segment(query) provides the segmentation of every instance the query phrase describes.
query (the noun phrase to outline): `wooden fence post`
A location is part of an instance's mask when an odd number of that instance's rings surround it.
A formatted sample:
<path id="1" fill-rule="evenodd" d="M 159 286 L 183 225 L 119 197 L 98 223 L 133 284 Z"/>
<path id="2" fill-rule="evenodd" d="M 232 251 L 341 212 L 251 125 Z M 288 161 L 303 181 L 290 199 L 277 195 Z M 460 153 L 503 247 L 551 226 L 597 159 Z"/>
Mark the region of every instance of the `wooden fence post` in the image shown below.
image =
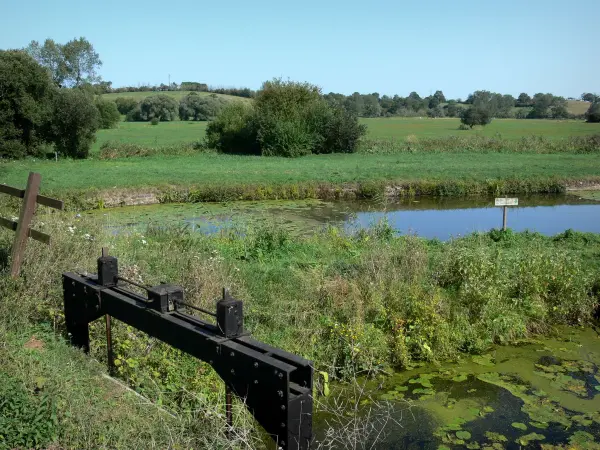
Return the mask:
<path id="1" fill-rule="evenodd" d="M 35 211 L 37 198 L 41 182 L 41 174 L 30 172 L 20 213 L 18 224 L 12 250 L 11 276 L 15 278 L 19 276 L 26 242 L 29 236 L 29 227 Z"/>

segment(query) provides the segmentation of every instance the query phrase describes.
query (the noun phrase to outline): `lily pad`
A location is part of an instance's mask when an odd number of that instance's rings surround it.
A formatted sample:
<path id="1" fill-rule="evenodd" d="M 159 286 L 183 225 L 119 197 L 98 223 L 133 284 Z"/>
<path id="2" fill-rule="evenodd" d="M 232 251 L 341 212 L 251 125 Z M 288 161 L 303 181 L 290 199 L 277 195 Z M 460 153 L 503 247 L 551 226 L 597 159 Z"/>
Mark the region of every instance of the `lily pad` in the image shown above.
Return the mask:
<path id="1" fill-rule="evenodd" d="M 484 433 L 487 439 L 493 442 L 507 442 L 508 440 L 505 436 L 499 433 L 488 431 Z"/>
<path id="2" fill-rule="evenodd" d="M 530 442 L 535 441 L 540 441 L 545 439 L 545 436 L 534 432 L 524 436 L 522 436 L 516 439 L 515 442 L 521 445 L 525 446 L 529 444 Z"/>
<path id="3" fill-rule="evenodd" d="M 457 438 L 464 440 L 469 440 L 471 437 L 471 433 L 467 431 L 461 430 L 462 431 L 458 431 L 454 434 L 456 434 Z"/>
<path id="4" fill-rule="evenodd" d="M 514 422 L 510 425 L 514 428 L 519 429 L 524 431 L 527 430 L 527 426 L 525 424 L 518 422 Z"/>
<path id="5" fill-rule="evenodd" d="M 587 432 L 583 431 L 577 431 L 573 433 L 573 434 L 569 439 L 569 443 L 572 445 L 582 445 L 580 446 L 594 442 L 594 436 L 591 434 Z"/>
<path id="6" fill-rule="evenodd" d="M 460 374 L 452 378 L 452 381 L 458 382 L 462 382 L 467 380 L 468 377 L 467 374 L 463 373 Z"/>
<path id="7" fill-rule="evenodd" d="M 530 422 L 529 425 L 536 428 L 543 429 L 547 429 L 549 425 L 548 423 L 542 422 Z"/>
<path id="8" fill-rule="evenodd" d="M 489 367 L 493 367 L 495 364 L 493 360 L 493 356 L 488 354 L 486 355 L 477 355 L 472 357 L 473 362 L 480 365 Z"/>
<path id="9" fill-rule="evenodd" d="M 491 413 L 495 411 L 494 408 L 493 408 L 489 406 L 484 406 L 483 408 L 483 412 L 486 413 Z"/>

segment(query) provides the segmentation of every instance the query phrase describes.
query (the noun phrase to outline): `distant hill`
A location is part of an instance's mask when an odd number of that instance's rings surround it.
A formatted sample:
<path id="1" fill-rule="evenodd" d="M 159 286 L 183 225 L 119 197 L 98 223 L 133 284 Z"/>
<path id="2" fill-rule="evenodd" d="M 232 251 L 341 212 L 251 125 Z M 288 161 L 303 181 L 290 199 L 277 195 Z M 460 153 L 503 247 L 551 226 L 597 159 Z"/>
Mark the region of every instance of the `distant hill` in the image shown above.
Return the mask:
<path id="1" fill-rule="evenodd" d="M 192 91 L 146 91 L 144 92 L 126 92 L 103 94 L 102 97 L 108 100 L 114 100 L 120 97 L 129 97 L 134 98 L 137 100 L 141 100 L 144 98 L 161 94 L 170 96 L 178 100 L 184 97 Z M 243 101 L 250 101 L 249 98 L 220 94 L 213 94 L 228 100 Z M 195 92 L 201 96 L 207 96 L 212 94 L 209 92 Z"/>
<path id="2" fill-rule="evenodd" d="M 569 112 L 569 113 L 578 115 L 585 114 L 589 108 L 590 107 L 590 103 L 585 101 L 575 100 L 568 100 L 567 103 L 567 108 Z"/>

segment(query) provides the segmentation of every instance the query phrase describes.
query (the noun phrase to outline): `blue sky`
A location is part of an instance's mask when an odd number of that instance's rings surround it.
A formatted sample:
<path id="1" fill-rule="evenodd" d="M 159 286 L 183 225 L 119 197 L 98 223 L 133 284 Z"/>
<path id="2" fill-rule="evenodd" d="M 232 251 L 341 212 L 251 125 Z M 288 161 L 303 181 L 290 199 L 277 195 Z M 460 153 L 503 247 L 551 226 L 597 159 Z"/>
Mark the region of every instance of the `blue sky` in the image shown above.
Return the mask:
<path id="1" fill-rule="evenodd" d="M 498 0 L 412 1 L 390 0 L 306 0 L 299 2 L 280 0 L 162 1 L 0 0 L 0 49 L 25 47 L 33 39 L 41 41 L 48 37 L 62 43 L 83 35 L 94 45 L 104 63 L 100 73 L 115 86 L 168 83 L 169 73 L 172 81 L 200 81 L 213 85 L 259 87 L 263 81 L 276 77 L 312 82 L 322 87 L 324 92 L 399 94 L 405 96 L 413 89 L 425 97 L 439 88 L 449 97 L 464 98 L 472 91 L 482 89 L 511 94 L 545 92 L 576 98 L 583 92 L 600 92 L 600 28 L 596 23 L 600 14 L 600 0 Z"/>

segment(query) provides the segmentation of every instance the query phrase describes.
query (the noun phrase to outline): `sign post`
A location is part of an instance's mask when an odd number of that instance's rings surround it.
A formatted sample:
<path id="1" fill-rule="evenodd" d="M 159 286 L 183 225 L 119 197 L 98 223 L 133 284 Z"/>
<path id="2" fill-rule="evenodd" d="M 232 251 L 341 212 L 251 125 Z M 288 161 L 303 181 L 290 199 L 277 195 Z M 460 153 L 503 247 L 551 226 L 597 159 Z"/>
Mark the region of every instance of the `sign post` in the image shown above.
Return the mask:
<path id="1" fill-rule="evenodd" d="M 507 225 L 507 207 L 512 206 L 518 206 L 518 198 L 495 198 L 495 206 L 502 206 L 503 208 L 503 231 L 506 231 Z"/>

